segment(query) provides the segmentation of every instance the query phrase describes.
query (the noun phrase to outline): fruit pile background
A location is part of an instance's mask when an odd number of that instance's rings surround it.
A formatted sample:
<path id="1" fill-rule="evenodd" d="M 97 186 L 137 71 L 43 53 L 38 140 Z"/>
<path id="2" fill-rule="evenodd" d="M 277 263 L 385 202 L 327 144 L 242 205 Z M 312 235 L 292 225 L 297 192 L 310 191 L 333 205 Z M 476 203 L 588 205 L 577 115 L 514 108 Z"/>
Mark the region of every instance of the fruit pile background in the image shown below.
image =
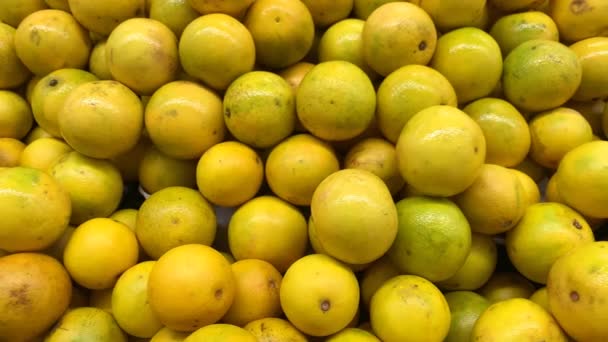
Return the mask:
<path id="1" fill-rule="evenodd" d="M 608 341 L 608 43 L 608 0 L 223 0 L 0 0 L 0 341 L 187 341 L 273 342 L 278 341 L 385 342 L 424 341 Z"/>

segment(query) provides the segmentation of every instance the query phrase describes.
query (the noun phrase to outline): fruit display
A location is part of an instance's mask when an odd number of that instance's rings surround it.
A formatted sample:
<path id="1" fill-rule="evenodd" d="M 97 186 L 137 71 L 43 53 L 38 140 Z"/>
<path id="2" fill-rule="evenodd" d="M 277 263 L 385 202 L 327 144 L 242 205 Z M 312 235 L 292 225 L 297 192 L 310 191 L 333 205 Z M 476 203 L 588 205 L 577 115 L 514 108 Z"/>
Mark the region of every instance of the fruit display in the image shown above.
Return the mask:
<path id="1" fill-rule="evenodd" d="M 508 342 L 608 342 L 608 0 L 1 0 L 0 5 L 0 342 Z"/>

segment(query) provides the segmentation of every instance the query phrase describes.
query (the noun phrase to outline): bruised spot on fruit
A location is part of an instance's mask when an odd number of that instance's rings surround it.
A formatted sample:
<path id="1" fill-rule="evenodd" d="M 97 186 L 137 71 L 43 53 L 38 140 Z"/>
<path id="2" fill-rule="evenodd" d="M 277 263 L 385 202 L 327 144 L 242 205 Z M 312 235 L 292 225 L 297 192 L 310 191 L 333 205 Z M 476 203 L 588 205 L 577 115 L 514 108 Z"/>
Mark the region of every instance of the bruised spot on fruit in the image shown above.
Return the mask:
<path id="1" fill-rule="evenodd" d="M 181 223 L 180 222 L 180 219 L 177 217 L 172 217 L 171 219 L 171 223 L 176 225 L 177 224 Z"/>
<path id="2" fill-rule="evenodd" d="M 58 84 L 58 80 L 54 78 L 53 78 L 49 80 L 48 84 L 50 87 L 54 87 Z"/>
<path id="3" fill-rule="evenodd" d="M 274 104 L 278 107 L 280 107 L 281 103 L 280 104 L 280 99 L 278 98 L 274 98 Z"/>
<path id="4" fill-rule="evenodd" d="M 215 291 L 214 295 L 217 300 L 220 300 L 222 298 L 223 294 L 223 289 L 219 289 Z"/>
<path id="5" fill-rule="evenodd" d="M 224 115 L 228 118 L 232 117 L 231 116 L 231 112 L 230 108 L 226 108 L 224 112 Z"/>
<path id="6" fill-rule="evenodd" d="M 282 19 L 278 16 L 274 18 L 274 21 L 277 23 L 279 23 L 281 20 Z"/>
<path id="7" fill-rule="evenodd" d="M 593 10 L 593 7 L 588 4 L 586 0 L 573 0 L 570 5 L 570 9 L 573 14 L 577 15 Z"/>
<path id="8" fill-rule="evenodd" d="M 15 306 L 26 306 L 30 304 L 31 302 L 30 298 L 28 297 L 28 293 L 29 285 L 27 284 L 22 284 L 20 287 L 13 289 L 10 290 L 10 296 L 13 300 L 10 302 Z"/>
<path id="9" fill-rule="evenodd" d="M 166 112 L 166 114 L 167 116 L 176 117 L 178 114 L 177 110 L 173 109 L 172 109 Z"/>
<path id="10" fill-rule="evenodd" d="M 575 218 L 572 223 L 574 227 L 578 229 L 582 229 L 582 226 Z"/>
<path id="11" fill-rule="evenodd" d="M 275 281 L 273 280 L 275 279 L 270 279 L 268 284 L 269 286 L 269 288 L 273 289 L 277 289 L 277 285 Z"/>
<path id="12" fill-rule="evenodd" d="M 420 51 L 424 51 L 427 47 L 427 45 L 426 40 L 425 42 L 424 40 L 419 43 L 418 48 Z"/>
<path id="13" fill-rule="evenodd" d="M 575 291 L 571 291 L 569 295 L 571 300 L 574 302 L 578 302 L 580 298 L 579 293 Z"/>
<path id="14" fill-rule="evenodd" d="M 265 323 L 261 323 L 260 328 L 260 329 L 262 332 L 266 330 L 266 326 Z"/>
<path id="15" fill-rule="evenodd" d="M 40 44 L 40 40 L 41 40 L 40 34 L 37 29 L 33 29 L 30 33 L 29 37 L 32 42 L 37 46 Z"/>
<path id="16" fill-rule="evenodd" d="M 324 313 L 330 310 L 331 306 L 330 301 L 326 299 L 325 299 L 321 302 L 320 307 L 320 308 Z"/>

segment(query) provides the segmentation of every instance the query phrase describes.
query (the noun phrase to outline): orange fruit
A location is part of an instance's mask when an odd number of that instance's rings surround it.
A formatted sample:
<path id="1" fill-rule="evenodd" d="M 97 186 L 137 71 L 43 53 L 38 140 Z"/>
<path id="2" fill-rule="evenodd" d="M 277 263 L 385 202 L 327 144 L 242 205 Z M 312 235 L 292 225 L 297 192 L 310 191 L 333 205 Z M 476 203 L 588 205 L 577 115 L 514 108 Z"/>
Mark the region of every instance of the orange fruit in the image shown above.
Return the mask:
<path id="1" fill-rule="evenodd" d="M 145 15 L 145 0 L 110 0 L 98 4 L 83 0 L 68 0 L 69 7 L 71 12 L 78 21 L 85 27 L 92 32 L 105 36 L 109 35 L 120 23 L 134 17 L 140 17 Z"/>

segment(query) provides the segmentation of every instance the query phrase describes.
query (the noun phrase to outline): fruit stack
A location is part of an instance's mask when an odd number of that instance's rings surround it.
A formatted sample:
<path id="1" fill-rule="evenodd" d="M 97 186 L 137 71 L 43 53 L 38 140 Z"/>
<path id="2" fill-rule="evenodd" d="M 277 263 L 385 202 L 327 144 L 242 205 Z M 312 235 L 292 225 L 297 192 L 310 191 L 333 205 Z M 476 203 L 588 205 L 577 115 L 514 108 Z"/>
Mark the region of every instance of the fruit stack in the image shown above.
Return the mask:
<path id="1" fill-rule="evenodd" d="M 293 342 L 608 341 L 608 85 L 608 0 L 103 0 L 1 0 L 0 13 L 0 341 Z"/>

